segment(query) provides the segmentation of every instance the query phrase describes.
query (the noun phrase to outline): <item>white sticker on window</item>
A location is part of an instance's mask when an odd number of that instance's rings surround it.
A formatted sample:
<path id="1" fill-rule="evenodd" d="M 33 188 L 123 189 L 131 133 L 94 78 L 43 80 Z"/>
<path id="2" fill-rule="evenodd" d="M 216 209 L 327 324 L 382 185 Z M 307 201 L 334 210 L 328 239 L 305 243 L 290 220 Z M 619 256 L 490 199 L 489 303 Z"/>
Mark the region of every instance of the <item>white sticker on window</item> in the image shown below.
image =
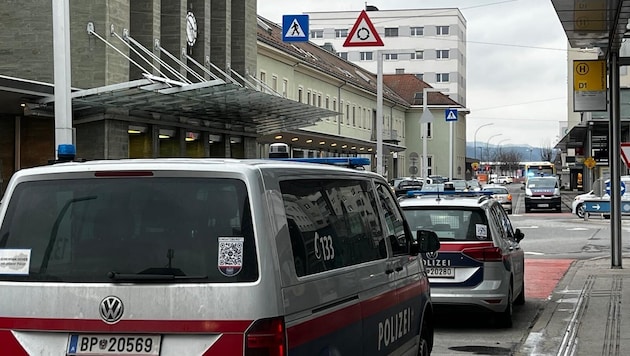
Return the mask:
<path id="1" fill-rule="evenodd" d="M 487 237 L 487 225 L 483 224 L 476 224 L 476 237 L 479 239 L 486 239 Z"/>
<path id="2" fill-rule="evenodd" d="M 243 256 L 243 249 L 244 237 L 218 237 L 218 270 L 224 275 L 229 277 L 237 275 L 242 270 Z"/>
<path id="3" fill-rule="evenodd" d="M 28 275 L 29 271 L 31 254 L 31 249 L 0 249 L 0 274 L 9 275 Z"/>

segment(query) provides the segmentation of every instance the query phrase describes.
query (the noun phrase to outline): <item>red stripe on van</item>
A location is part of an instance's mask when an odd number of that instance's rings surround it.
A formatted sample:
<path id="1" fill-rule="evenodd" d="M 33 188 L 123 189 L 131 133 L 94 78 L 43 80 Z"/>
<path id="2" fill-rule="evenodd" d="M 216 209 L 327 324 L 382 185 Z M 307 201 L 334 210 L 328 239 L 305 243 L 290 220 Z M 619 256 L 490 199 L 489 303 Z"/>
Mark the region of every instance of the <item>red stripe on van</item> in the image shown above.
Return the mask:
<path id="1" fill-rule="evenodd" d="M 0 329 L 59 331 L 82 332 L 137 332 L 140 330 L 147 332 L 167 333 L 171 332 L 176 333 L 184 332 L 191 333 L 242 333 L 250 326 L 253 321 L 249 321 L 241 320 L 237 321 L 197 320 L 124 320 L 112 325 L 107 324 L 100 320 L 56 319 L 26 318 L 16 318 L 0 317 Z"/>
<path id="2" fill-rule="evenodd" d="M 399 296 L 400 301 L 404 301 L 418 297 L 420 295 L 427 293 L 429 287 L 429 283 L 428 279 L 424 278 L 420 280 L 419 279 L 418 283 L 408 285 L 398 290 Z"/>
<path id="3" fill-rule="evenodd" d="M 355 304 L 297 325 L 287 328 L 288 343 L 289 350 L 308 342 L 325 336 L 361 320 L 361 308 L 359 303 Z M 393 295 L 395 293 L 388 293 Z"/>
<path id="4" fill-rule="evenodd" d="M 471 248 L 481 248 L 494 246 L 493 242 L 463 242 L 465 243 L 459 242 L 447 242 L 441 241 L 440 247 L 438 252 L 460 252 L 464 249 Z"/>

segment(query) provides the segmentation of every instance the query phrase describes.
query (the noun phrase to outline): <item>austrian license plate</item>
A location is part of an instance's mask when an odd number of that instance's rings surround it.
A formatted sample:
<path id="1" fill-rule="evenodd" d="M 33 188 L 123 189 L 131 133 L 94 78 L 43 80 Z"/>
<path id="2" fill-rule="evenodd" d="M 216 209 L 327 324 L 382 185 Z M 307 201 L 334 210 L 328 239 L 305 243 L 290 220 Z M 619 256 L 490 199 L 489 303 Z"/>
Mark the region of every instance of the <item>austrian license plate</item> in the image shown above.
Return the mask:
<path id="1" fill-rule="evenodd" d="M 549 207 L 549 204 L 543 203 L 545 204 L 538 204 L 538 207 Z"/>
<path id="2" fill-rule="evenodd" d="M 161 339 L 161 335 L 142 335 L 104 334 L 71 334 L 69 338 L 67 352 L 67 356 L 94 355 L 123 355 L 146 356 L 159 356 Z"/>
<path id="3" fill-rule="evenodd" d="M 428 277 L 454 278 L 455 277 L 454 268 L 450 267 L 427 267 L 426 270 Z"/>

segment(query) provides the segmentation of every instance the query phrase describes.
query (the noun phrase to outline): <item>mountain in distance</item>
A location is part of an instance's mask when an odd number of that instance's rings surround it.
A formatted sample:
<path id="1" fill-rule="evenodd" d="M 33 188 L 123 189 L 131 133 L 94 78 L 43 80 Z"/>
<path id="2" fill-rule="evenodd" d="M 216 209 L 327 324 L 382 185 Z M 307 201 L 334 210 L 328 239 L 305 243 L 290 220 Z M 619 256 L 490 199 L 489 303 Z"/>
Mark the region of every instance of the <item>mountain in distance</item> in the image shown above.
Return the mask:
<path id="1" fill-rule="evenodd" d="M 493 157 L 497 150 L 501 150 L 504 152 L 515 152 L 519 154 L 522 162 L 529 161 L 543 161 L 542 153 L 545 148 L 539 147 L 535 147 L 528 145 L 512 145 L 506 144 L 498 146 L 491 144 L 487 145 L 484 143 L 477 142 L 477 153 L 475 156 L 475 147 L 474 142 L 467 142 L 466 147 L 466 157 L 470 159 L 471 158 L 481 161 L 487 161 L 489 157 Z M 488 151 L 490 151 L 490 155 L 488 155 Z"/>

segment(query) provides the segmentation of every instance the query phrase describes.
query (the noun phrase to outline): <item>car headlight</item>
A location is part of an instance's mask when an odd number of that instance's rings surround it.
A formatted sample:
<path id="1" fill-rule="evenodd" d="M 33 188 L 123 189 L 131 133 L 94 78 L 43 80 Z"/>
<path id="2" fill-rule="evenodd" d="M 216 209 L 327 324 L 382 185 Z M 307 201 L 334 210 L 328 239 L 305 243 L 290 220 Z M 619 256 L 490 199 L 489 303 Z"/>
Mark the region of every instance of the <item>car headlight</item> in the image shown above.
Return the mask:
<path id="1" fill-rule="evenodd" d="M 531 190 L 532 189 L 526 188 L 525 191 L 525 195 L 529 197 L 531 197 L 533 194 Z"/>

